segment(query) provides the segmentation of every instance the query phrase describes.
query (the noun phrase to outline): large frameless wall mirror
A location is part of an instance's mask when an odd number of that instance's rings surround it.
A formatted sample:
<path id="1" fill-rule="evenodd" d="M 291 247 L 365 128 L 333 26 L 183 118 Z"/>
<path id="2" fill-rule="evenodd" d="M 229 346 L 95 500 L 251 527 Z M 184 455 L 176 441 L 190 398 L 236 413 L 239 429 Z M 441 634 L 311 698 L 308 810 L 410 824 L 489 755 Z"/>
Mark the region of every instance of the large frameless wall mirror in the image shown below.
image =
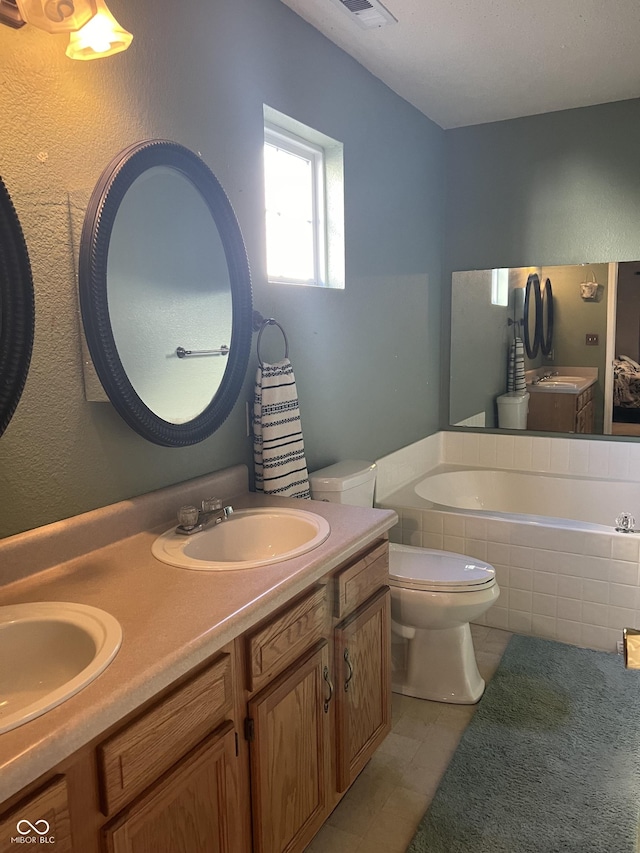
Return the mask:
<path id="1" fill-rule="evenodd" d="M 160 139 L 135 144 L 120 153 L 104 171 L 89 201 L 81 238 L 79 272 L 80 303 L 87 342 L 97 373 L 111 402 L 126 422 L 145 438 L 167 447 L 197 443 L 213 433 L 228 416 L 240 392 L 247 367 L 252 335 L 252 304 L 250 274 L 243 240 L 235 214 L 218 180 L 198 156 L 178 144 Z"/>
<path id="2" fill-rule="evenodd" d="M 34 332 L 34 294 L 30 262 L 22 230 L 10 196 L 4 183 L 0 177 L 0 436 L 4 433 L 18 405 L 26 380 L 32 352 Z"/>
<path id="3" fill-rule="evenodd" d="M 640 435 L 640 262 L 615 262 L 454 272 L 452 279 L 450 399 L 449 424 L 456 427 L 523 429 L 537 432 Z M 518 338 L 523 342 L 518 354 L 525 385 L 514 390 L 510 381 L 510 355 Z M 524 412 L 519 422 L 514 413 L 518 408 Z"/>

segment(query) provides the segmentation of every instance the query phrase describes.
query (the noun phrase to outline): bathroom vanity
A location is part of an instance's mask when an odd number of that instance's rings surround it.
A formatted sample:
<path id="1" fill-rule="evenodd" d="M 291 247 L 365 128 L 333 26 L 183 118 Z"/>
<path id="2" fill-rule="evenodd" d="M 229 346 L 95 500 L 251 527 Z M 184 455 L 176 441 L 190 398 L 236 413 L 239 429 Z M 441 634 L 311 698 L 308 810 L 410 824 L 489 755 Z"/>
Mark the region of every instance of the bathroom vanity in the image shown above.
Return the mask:
<path id="1" fill-rule="evenodd" d="M 592 384 L 582 390 L 572 389 L 568 391 L 555 390 L 551 388 L 544 388 L 536 393 L 535 388 L 528 387 L 530 393 L 527 429 L 554 432 L 589 434 L 594 432 L 594 403 L 593 396 L 595 379 Z"/>
<path id="2" fill-rule="evenodd" d="M 102 607 L 118 619 L 123 629 L 122 647 L 109 667 L 81 692 L 36 719 L 0 735 L 0 849 L 9 849 L 23 820 L 55 839 L 55 851 L 118 853 L 187 850 L 273 853 L 303 851 L 390 729 L 391 685 L 387 530 L 397 521 L 393 511 L 309 503 L 331 526 L 331 535 L 316 549 L 294 559 L 252 570 L 217 572 L 192 571 L 161 564 L 151 554 L 151 543 L 164 526 L 156 524 L 170 504 L 174 507 L 216 488 L 236 506 L 301 506 L 298 501 L 233 492 L 246 475 L 238 465 L 237 476 L 215 485 L 215 475 L 50 526 L 51 537 L 40 530 L 0 543 L 9 571 L 30 554 L 37 565 L 47 541 L 54 554 L 85 552 L 10 584 L 0 591 L 0 605 L 35 600 L 72 600 Z M 122 519 L 136 513 L 141 531 L 122 529 Z M 106 543 L 89 551 L 92 531 Z"/>

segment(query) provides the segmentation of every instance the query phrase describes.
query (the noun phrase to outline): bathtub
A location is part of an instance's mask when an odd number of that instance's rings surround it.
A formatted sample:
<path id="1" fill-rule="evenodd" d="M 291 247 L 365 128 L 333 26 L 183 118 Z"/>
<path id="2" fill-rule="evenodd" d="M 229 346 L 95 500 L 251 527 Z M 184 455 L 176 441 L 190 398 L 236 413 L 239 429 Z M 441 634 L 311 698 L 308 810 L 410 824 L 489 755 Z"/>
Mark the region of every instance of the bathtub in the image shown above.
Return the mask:
<path id="1" fill-rule="evenodd" d="M 475 467 L 443 462 L 377 500 L 377 505 L 396 510 L 400 522 L 390 533 L 391 541 L 466 554 L 494 565 L 501 591 L 500 600 L 488 611 L 480 624 L 615 653 L 624 627 L 640 627 L 640 535 L 619 533 L 615 529 L 615 518 L 624 511 L 634 515 L 640 526 L 640 484 L 622 480 L 492 467 Z"/>
<path id="2" fill-rule="evenodd" d="M 557 527 L 606 531 L 615 528 L 615 519 L 623 512 L 631 513 L 640 522 L 640 487 L 636 483 L 512 470 L 463 468 L 447 466 L 422 478 L 412 486 L 417 506 L 427 506 L 442 510 L 471 511 L 487 517 L 502 518 Z M 411 500 L 411 491 L 404 498 Z"/>

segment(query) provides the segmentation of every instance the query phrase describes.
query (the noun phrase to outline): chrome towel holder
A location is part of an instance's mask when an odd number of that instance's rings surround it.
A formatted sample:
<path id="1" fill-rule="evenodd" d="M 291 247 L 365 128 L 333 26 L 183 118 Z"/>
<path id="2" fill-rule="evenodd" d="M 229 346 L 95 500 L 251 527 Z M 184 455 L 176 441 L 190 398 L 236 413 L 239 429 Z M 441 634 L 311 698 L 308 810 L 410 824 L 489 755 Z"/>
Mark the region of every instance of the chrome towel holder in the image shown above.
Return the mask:
<path id="1" fill-rule="evenodd" d="M 288 358 L 289 354 L 289 345 L 287 336 L 281 324 L 273 318 L 264 318 L 258 311 L 253 311 L 253 329 L 258 332 L 258 336 L 256 345 L 258 361 L 261 367 L 265 366 L 260 353 L 260 345 L 263 332 L 267 326 L 277 326 L 281 332 L 285 343 L 285 351 L 284 358 Z"/>

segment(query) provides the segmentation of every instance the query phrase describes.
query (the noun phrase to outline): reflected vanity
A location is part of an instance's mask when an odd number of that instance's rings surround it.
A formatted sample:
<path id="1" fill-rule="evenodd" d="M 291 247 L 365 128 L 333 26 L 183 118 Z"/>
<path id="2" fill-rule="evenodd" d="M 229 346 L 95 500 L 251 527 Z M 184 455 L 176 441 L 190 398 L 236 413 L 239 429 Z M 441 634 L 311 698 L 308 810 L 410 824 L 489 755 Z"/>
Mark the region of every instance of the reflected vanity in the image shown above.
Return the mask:
<path id="1" fill-rule="evenodd" d="M 32 352 L 34 332 L 34 294 L 30 262 L 21 226 L 6 186 L 0 177 L 0 436 L 4 433 L 18 405 L 26 380 Z"/>
<path id="2" fill-rule="evenodd" d="M 81 238 L 79 269 L 80 306 L 88 347 L 98 375 L 108 397 L 123 419 L 143 437 L 166 447 L 195 444 L 212 434 L 225 420 L 239 396 L 248 363 L 252 333 L 252 300 L 249 268 L 241 232 L 229 200 L 212 172 L 197 155 L 172 141 L 152 140 L 132 145 L 120 153 L 105 169 L 89 201 Z"/>

